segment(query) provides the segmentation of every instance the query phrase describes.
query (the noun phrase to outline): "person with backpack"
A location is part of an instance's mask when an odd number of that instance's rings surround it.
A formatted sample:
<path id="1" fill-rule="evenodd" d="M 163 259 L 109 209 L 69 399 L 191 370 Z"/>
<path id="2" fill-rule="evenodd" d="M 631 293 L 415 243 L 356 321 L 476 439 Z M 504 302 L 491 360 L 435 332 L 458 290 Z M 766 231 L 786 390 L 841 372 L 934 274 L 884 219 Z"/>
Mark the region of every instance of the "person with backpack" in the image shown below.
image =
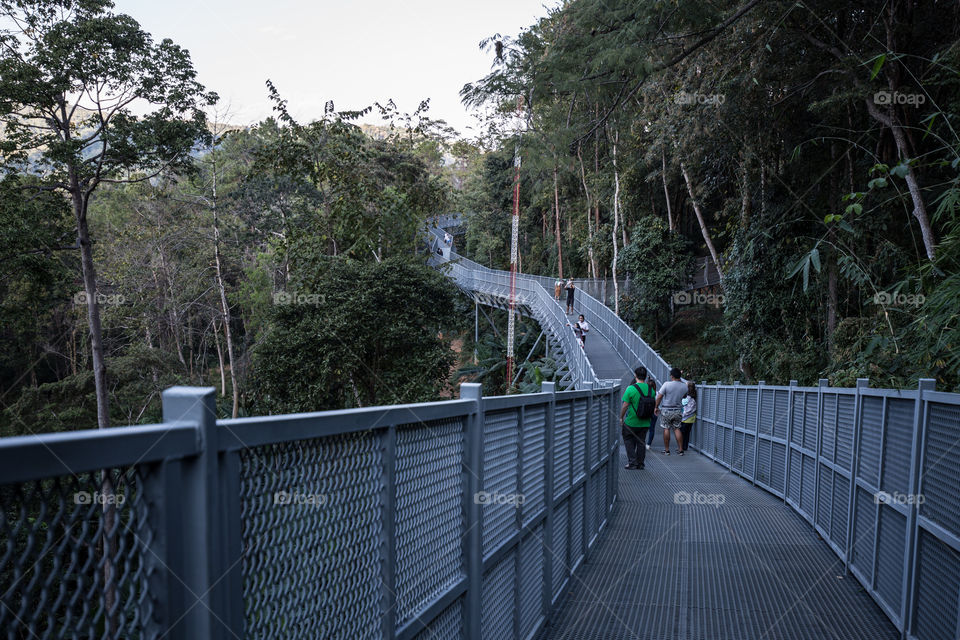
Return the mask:
<path id="1" fill-rule="evenodd" d="M 647 371 L 645 367 L 641 366 L 634 370 L 635 380 L 624 392 L 620 414 L 621 432 L 625 447 L 628 461 L 625 469 L 644 469 L 645 453 L 645 440 L 655 408 L 655 392 L 647 382 Z"/>

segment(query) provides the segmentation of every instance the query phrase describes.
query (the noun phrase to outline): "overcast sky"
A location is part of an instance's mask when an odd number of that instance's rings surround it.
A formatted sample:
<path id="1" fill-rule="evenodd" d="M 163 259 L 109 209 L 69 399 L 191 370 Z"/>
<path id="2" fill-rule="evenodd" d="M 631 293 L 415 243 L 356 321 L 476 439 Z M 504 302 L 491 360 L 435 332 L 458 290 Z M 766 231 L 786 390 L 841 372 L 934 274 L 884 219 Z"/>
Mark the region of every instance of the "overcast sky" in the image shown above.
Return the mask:
<path id="1" fill-rule="evenodd" d="M 230 123 L 251 124 L 272 114 L 264 81 L 271 79 L 287 101 L 293 115 L 304 122 L 321 116 L 325 101 L 333 99 L 337 110 L 352 109 L 393 98 L 401 112 L 412 112 L 423 98 L 431 98 L 430 117 L 445 120 L 462 132 L 472 121 L 459 100 L 459 89 L 466 83 L 480 79 L 491 70 L 492 53 L 479 51 L 479 41 L 496 33 L 515 36 L 558 3 L 554 0 L 326 0 L 315 2 L 284 0 L 163 0 L 115 0 L 117 11 L 131 15 L 158 40 L 167 37 L 189 50 L 200 81 L 221 95 L 221 107 L 230 106 Z"/>

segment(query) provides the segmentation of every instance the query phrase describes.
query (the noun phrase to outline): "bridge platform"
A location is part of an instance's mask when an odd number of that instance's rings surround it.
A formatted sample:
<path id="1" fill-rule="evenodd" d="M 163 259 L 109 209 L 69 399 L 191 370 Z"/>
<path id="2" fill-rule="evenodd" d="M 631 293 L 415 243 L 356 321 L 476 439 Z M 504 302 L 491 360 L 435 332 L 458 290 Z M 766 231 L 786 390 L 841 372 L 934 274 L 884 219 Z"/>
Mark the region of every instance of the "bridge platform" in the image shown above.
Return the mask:
<path id="1" fill-rule="evenodd" d="M 806 521 L 781 500 L 691 450 L 684 456 L 665 456 L 655 449 L 647 452 L 646 469 L 620 472 L 618 504 L 599 544 L 575 574 L 562 605 L 549 622 L 544 637 L 552 639 L 679 639 L 704 640 L 822 639 L 829 638 L 876 640 L 900 638 L 900 633 L 852 575 L 845 574 L 844 565 Z"/>

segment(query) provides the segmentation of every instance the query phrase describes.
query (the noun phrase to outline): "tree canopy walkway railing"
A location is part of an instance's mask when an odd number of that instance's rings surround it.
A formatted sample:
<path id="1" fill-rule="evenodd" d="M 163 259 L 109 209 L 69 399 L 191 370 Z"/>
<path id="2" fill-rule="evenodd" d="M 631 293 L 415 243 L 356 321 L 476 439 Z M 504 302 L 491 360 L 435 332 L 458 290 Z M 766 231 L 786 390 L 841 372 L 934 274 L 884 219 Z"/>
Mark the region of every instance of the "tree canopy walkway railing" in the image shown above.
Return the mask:
<path id="1" fill-rule="evenodd" d="M 698 419 L 691 436 L 691 446 L 751 482 L 782 498 L 810 523 L 905 636 L 925 640 L 960 638 L 960 394 L 936 392 L 932 380 L 921 380 L 916 390 L 869 389 L 865 378 L 854 388 L 829 388 L 825 379 L 816 387 L 749 385 L 700 385 Z"/>
<path id="2" fill-rule="evenodd" d="M 583 561 L 608 518 L 617 492 L 617 390 L 612 388 L 557 392 L 550 382 L 540 394 L 482 398 L 479 385 L 464 385 L 456 401 L 215 421 L 214 389 L 175 387 L 163 392 L 164 424 L 0 438 L 0 638 L 220 639 L 526 638 L 542 627 L 577 566 Z"/>

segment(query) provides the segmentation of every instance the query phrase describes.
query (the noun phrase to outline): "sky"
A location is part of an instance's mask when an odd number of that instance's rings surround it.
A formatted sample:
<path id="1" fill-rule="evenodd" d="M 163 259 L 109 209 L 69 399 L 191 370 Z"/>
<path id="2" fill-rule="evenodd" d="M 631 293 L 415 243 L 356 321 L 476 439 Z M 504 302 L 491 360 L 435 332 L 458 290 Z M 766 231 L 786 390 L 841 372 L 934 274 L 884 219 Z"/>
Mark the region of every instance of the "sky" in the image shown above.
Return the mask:
<path id="1" fill-rule="evenodd" d="M 242 0 L 115 0 L 116 11 L 133 16 L 156 40 L 168 37 L 189 51 L 200 82 L 221 96 L 219 108 L 229 114 L 221 120 L 240 125 L 252 124 L 273 114 L 264 81 L 272 80 L 294 116 L 303 123 L 321 117 L 326 100 L 333 100 L 336 110 L 357 109 L 392 98 L 401 112 L 413 112 L 422 99 L 430 98 L 429 117 L 445 120 L 468 137 L 473 120 L 460 102 L 459 91 L 465 83 L 478 80 L 490 72 L 494 54 L 479 50 L 479 41 L 497 33 L 514 36 L 546 14 L 558 2 L 550 0 L 321 0 L 314 2 L 287 0 L 252 1 Z M 372 116 L 365 121 L 376 124 L 379 118 Z"/>

